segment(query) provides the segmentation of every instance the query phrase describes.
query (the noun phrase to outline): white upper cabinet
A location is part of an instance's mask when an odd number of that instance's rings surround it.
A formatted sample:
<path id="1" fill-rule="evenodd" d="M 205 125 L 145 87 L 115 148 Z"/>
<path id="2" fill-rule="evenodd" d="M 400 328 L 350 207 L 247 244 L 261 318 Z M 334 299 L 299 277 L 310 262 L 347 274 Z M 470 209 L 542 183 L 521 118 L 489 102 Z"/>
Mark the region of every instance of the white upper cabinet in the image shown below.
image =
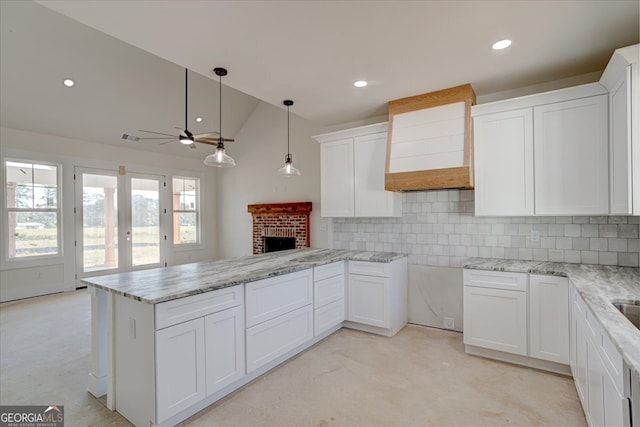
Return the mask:
<path id="1" fill-rule="evenodd" d="M 607 95 L 596 96 L 534 107 L 534 135 L 535 193 L 536 213 L 542 215 L 597 215 L 608 214 L 608 130 Z"/>
<path id="2" fill-rule="evenodd" d="M 401 215 L 401 194 L 385 191 L 385 170 L 387 135 L 387 123 L 378 124 L 320 135 L 314 137 L 321 145 L 321 216 L 326 217 L 389 217 Z"/>
<path id="3" fill-rule="evenodd" d="M 533 160 L 533 116 L 531 108 L 488 114 L 474 118 L 475 176 L 475 215 L 503 216 L 534 215 Z"/>
<path id="4" fill-rule="evenodd" d="M 639 55 L 639 44 L 616 50 L 602 76 L 600 81 L 609 91 L 610 157 L 610 213 L 620 215 L 640 215 L 640 139 L 638 135 L 640 128 L 639 120 L 640 112 L 640 80 L 638 67 Z"/>
<path id="5" fill-rule="evenodd" d="M 476 215 L 508 216 L 527 215 L 600 215 L 609 213 L 608 173 L 608 102 L 605 88 L 597 83 L 575 87 L 471 107 L 474 123 L 475 167 L 475 193 Z"/>

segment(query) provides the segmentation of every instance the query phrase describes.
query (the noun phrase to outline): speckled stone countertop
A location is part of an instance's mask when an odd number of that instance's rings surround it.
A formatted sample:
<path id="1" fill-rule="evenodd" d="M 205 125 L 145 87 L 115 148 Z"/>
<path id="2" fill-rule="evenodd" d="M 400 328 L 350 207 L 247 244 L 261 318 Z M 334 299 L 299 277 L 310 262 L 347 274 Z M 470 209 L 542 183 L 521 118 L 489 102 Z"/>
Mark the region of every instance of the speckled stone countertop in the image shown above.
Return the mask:
<path id="1" fill-rule="evenodd" d="M 635 370 L 636 375 L 640 375 L 640 331 L 612 305 L 610 301 L 631 302 L 640 301 L 640 268 L 634 268 L 563 263 L 473 258 L 467 261 L 462 267 L 472 269 L 552 275 L 568 277 L 571 281 L 604 329 L 607 332 L 629 366 Z"/>
<path id="2" fill-rule="evenodd" d="M 393 253 L 322 249 L 297 249 L 242 257 L 224 260 L 186 264 L 169 267 L 100 276 L 83 279 L 81 283 L 147 303 L 154 304 L 266 278 L 311 268 L 336 261 L 345 260 L 387 263 L 405 257 L 405 254 Z"/>

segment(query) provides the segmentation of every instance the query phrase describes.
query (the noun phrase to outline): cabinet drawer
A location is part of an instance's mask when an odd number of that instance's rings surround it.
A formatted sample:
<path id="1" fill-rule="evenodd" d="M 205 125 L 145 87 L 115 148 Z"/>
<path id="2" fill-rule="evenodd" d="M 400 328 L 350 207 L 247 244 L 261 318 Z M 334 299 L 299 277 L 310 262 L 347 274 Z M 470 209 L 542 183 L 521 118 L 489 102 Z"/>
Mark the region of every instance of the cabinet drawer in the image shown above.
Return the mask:
<path id="1" fill-rule="evenodd" d="M 155 306 L 156 330 L 162 329 L 166 327 L 234 307 L 241 305 L 244 299 L 244 285 L 239 285 L 174 300 L 160 303 Z"/>
<path id="2" fill-rule="evenodd" d="M 344 288 L 344 275 L 332 277 L 320 281 L 316 281 L 314 285 L 314 307 L 317 308 L 324 306 L 327 304 L 344 298 L 345 291 Z"/>
<path id="3" fill-rule="evenodd" d="M 313 288 L 312 269 L 296 272 L 274 277 L 246 284 L 246 326 L 250 327 L 274 318 L 280 315 L 312 303 Z"/>
<path id="4" fill-rule="evenodd" d="M 526 291 L 527 287 L 528 275 L 527 273 L 518 273 L 477 270 L 465 269 L 463 272 L 463 278 L 464 286 L 473 286 L 486 288 L 512 290 L 519 291 Z"/>
<path id="5" fill-rule="evenodd" d="M 314 267 L 314 281 L 318 282 L 317 281 L 340 275 L 344 276 L 344 261 L 338 261 L 330 264 Z"/>
<path id="6" fill-rule="evenodd" d="M 313 337 L 313 310 L 311 304 L 247 329 L 246 334 L 247 374 L 283 355 L 309 340 Z"/>
<path id="7" fill-rule="evenodd" d="M 389 277 L 390 263 L 367 262 L 361 261 L 349 261 L 348 264 L 350 274 L 355 274 L 372 276 L 385 277 Z"/>
<path id="8" fill-rule="evenodd" d="M 344 321 L 344 299 L 335 301 L 315 310 L 314 313 L 314 337 L 340 324 Z"/>

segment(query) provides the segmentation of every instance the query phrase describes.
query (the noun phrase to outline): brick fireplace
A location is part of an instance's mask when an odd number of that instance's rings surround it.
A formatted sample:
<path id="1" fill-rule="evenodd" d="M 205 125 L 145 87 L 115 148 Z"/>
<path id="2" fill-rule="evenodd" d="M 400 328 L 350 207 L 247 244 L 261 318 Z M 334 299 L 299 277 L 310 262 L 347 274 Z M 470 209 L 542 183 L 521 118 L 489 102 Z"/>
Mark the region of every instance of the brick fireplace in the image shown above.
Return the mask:
<path id="1" fill-rule="evenodd" d="M 295 249 L 310 247 L 310 226 L 309 219 L 312 208 L 312 202 L 295 202 L 293 203 L 255 204 L 248 206 L 248 212 L 252 214 L 253 218 L 253 254 L 259 254 L 265 252 L 265 237 L 274 237 L 295 238 Z"/>

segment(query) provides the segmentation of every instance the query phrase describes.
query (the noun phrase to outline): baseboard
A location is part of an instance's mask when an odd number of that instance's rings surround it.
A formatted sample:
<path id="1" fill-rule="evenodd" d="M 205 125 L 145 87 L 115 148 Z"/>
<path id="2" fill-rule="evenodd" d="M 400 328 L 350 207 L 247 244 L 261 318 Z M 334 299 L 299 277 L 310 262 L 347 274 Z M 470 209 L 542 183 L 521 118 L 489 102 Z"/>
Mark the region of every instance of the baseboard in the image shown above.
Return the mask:
<path id="1" fill-rule="evenodd" d="M 569 365 L 537 359 L 525 356 L 517 355 L 470 345 L 465 345 L 465 352 L 472 355 L 479 356 L 528 367 L 542 370 L 572 377 L 571 369 Z"/>

